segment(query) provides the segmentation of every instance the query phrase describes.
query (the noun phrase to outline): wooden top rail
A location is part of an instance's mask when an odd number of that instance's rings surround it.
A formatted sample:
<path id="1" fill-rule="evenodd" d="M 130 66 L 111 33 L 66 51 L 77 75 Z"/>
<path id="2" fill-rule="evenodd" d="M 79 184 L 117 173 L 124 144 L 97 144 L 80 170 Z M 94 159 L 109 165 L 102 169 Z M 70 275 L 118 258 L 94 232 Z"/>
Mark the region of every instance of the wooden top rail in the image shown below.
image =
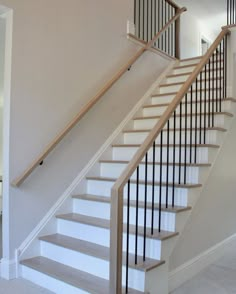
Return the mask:
<path id="1" fill-rule="evenodd" d="M 166 0 L 166 2 L 170 4 L 170 5 L 176 9 L 180 9 L 180 7 L 175 3 L 171 0 Z"/>
<path id="2" fill-rule="evenodd" d="M 111 229 L 110 242 L 110 293 L 115 293 L 119 294 L 122 293 L 121 284 L 122 286 L 122 259 L 123 213 L 123 189 L 130 178 L 159 134 L 168 121 L 190 87 L 204 67 L 225 35 L 229 33 L 229 29 L 223 29 L 215 41 L 211 46 L 207 52 L 202 58 L 200 62 L 193 72 L 184 84 L 164 113 L 156 124 L 135 155 L 121 175 L 117 180 L 112 188 L 111 199 L 111 220 L 110 225 Z"/>
<path id="3" fill-rule="evenodd" d="M 123 188 L 139 164 L 142 160 L 146 153 L 151 147 L 154 141 L 160 133 L 163 128 L 181 101 L 184 96 L 188 91 L 192 84 L 195 80 L 206 64 L 225 35 L 229 33 L 229 29 L 223 29 L 219 35 L 207 52 L 202 58 L 198 65 L 184 84 L 174 99 L 155 126 L 141 146 L 139 150 L 121 175 L 116 182 L 113 187 L 113 191 L 117 192 L 123 189 Z"/>
<path id="4" fill-rule="evenodd" d="M 163 27 L 161 31 L 157 33 L 154 37 L 131 58 L 97 94 L 84 106 L 82 108 L 79 112 L 54 139 L 45 149 L 38 157 L 37 159 L 33 161 L 29 167 L 17 178 L 12 181 L 11 185 L 17 187 L 21 185 L 26 179 L 34 170 L 48 155 L 62 140 L 73 128 L 85 115 L 100 99 L 119 79 L 137 60 L 145 51 L 150 49 L 156 41 L 166 30 L 174 21 L 178 19 L 183 12 L 187 10 L 184 6 L 183 8 L 179 9 L 175 16 Z"/>

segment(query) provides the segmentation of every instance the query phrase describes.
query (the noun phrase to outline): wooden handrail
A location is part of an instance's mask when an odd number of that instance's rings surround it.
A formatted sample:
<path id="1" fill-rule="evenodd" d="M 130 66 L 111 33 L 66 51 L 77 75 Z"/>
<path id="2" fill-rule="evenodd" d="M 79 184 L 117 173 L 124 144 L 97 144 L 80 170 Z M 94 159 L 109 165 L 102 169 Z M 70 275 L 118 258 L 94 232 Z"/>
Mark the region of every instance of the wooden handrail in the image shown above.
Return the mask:
<path id="1" fill-rule="evenodd" d="M 183 8 L 179 9 L 177 13 L 162 29 L 162 30 L 155 35 L 152 40 L 151 40 L 134 55 L 114 76 L 91 100 L 84 106 L 82 108 L 79 112 L 54 139 L 45 149 L 38 157 L 37 159 L 33 161 L 30 165 L 19 177 L 12 181 L 11 185 L 17 187 L 21 185 L 26 179 L 34 170 L 48 155 L 62 140 L 73 128 L 88 112 L 100 99 L 119 79 L 137 60 L 145 51 L 150 49 L 156 41 L 166 30 L 174 21 L 178 19 L 183 12 L 187 10 L 184 6 Z"/>
<path id="2" fill-rule="evenodd" d="M 180 9 L 180 8 L 176 3 L 171 0 L 166 0 L 166 2 L 170 4 L 170 5 L 176 9 Z"/>
<path id="3" fill-rule="evenodd" d="M 163 128 L 174 112 L 189 89 L 211 57 L 217 47 L 225 35 L 229 33 L 229 29 L 222 29 L 220 34 L 203 57 L 198 65 L 181 88 L 172 102 L 158 121 L 148 136 L 142 144 L 119 178 L 118 178 L 112 188 L 111 197 L 111 221 L 110 226 L 111 230 L 110 245 L 110 277 L 111 285 L 112 293 L 121 293 L 120 287 L 122 274 L 121 270 L 122 266 L 122 246 L 123 224 L 123 190 L 128 181 L 142 160 L 149 149 L 151 148 L 154 141 L 158 136 Z"/>

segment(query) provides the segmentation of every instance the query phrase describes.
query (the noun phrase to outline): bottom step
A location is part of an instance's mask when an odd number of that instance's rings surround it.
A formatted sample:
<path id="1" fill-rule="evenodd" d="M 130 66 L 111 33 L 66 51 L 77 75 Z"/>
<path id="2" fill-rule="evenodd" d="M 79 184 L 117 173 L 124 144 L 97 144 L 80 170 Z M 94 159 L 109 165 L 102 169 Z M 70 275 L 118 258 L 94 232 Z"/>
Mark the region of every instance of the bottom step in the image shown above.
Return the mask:
<path id="1" fill-rule="evenodd" d="M 62 264 L 46 258 L 38 256 L 30 259 L 24 260 L 20 262 L 21 265 L 39 272 L 52 278 L 60 281 L 70 285 L 78 289 L 79 294 L 79 289 L 92 294 L 109 294 L 109 283 L 106 279 L 102 279 L 87 273 Z M 131 294 L 140 294 L 144 293 L 136 290 L 130 289 L 128 293 Z M 62 290 L 60 292 L 60 286 L 58 285 L 56 293 L 67 293 Z M 23 270 L 23 278 L 27 278 L 27 274 L 24 275 L 24 268 Z M 40 285 L 45 287 L 46 283 L 44 285 Z"/>

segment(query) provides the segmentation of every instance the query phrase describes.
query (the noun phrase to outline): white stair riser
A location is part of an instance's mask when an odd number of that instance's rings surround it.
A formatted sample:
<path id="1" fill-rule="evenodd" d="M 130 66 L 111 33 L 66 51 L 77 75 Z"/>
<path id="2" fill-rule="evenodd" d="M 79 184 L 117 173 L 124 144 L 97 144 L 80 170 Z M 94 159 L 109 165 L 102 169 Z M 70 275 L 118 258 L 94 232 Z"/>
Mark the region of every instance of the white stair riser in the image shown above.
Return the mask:
<path id="1" fill-rule="evenodd" d="M 191 64 L 200 62 L 201 58 L 200 57 L 196 59 L 184 60 L 183 60 L 179 62 L 179 66 L 183 66 Z"/>
<path id="2" fill-rule="evenodd" d="M 212 105 L 212 101 L 211 100 L 209 104 L 208 102 L 208 98 L 207 96 L 206 105 L 204 102 L 202 103 L 194 104 L 192 106 L 192 113 L 195 113 L 196 109 L 198 114 L 200 112 L 200 110 L 207 115 L 209 111 L 209 108 L 211 111 L 214 106 L 214 110 L 216 110 L 216 105 L 215 101 L 213 106 Z M 143 108 L 143 116 L 156 116 L 162 114 L 167 108 L 167 106 L 151 106 L 153 107 L 149 107 Z M 232 102 L 228 100 L 226 100 L 226 101 L 222 103 L 221 110 L 223 112 L 228 112 L 232 111 Z M 182 114 L 186 114 L 186 106 L 184 102 L 182 105 Z M 190 103 L 188 104 L 187 105 L 187 113 L 190 114 L 191 112 L 191 107 Z M 218 99 L 217 109 L 219 112 L 220 108 L 220 104 Z M 176 113 L 179 114 L 180 112 L 180 107 L 176 108 Z M 204 101 L 204 95 L 201 100 Z M 190 101 L 189 97 L 187 101 Z M 185 102 L 185 99 L 182 101 Z"/>
<path id="3" fill-rule="evenodd" d="M 166 79 L 166 83 L 170 84 L 171 83 L 185 82 L 188 78 L 189 76 L 189 74 L 185 74 L 187 75 L 176 76 L 170 77 Z"/>
<path id="4" fill-rule="evenodd" d="M 138 148 L 136 147 L 113 147 L 113 160 L 131 160 L 133 155 L 137 152 Z M 198 163 L 207 163 L 211 161 L 208 161 L 209 155 L 208 157 L 208 152 L 210 148 L 205 147 L 201 147 L 196 149 L 197 160 L 195 161 Z M 181 146 L 181 152 L 179 152 L 179 147 L 175 147 L 175 162 L 179 162 L 179 159 L 181 155 L 181 162 L 183 162 L 185 158 L 185 150 L 184 146 Z M 195 151 L 194 144 L 192 148 L 188 147 L 187 148 L 186 153 L 187 163 L 190 163 L 190 152 L 191 154 L 192 162 L 194 162 L 195 158 Z M 173 146 L 169 147 L 169 162 L 173 161 Z M 160 148 L 156 146 L 155 156 L 156 160 L 159 160 L 160 156 Z M 162 155 L 163 161 L 167 156 L 167 148 L 164 146 L 162 150 Z M 152 161 L 153 159 L 153 154 L 152 147 L 148 153 L 148 161 Z"/>
<path id="5" fill-rule="evenodd" d="M 143 116 L 161 115 L 162 115 L 167 108 L 167 106 L 154 106 L 156 107 L 152 106 L 154 107 L 149 107 L 143 108 L 143 112 L 142 110 Z"/>
<path id="6" fill-rule="evenodd" d="M 88 192 L 89 194 L 98 195 L 104 194 L 103 189 L 105 185 L 105 189 L 107 189 L 109 185 L 110 188 L 114 185 L 110 182 L 92 181 L 91 181 L 88 186 Z M 188 193 L 188 189 L 184 188 L 182 188 L 174 187 L 175 204 L 176 203 L 186 203 L 187 193 Z M 130 184 L 130 192 L 131 200 L 135 200 L 136 194 L 136 187 L 138 187 L 134 184 Z M 145 186 L 141 184 L 139 186 L 139 197 L 140 201 L 144 201 Z M 159 193 L 160 189 L 159 186 L 154 186 L 155 203 L 159 203 Z M 148 202 L 152 202 L 152 185 L 147 185 Z M 172 204 L 173 187 L 168 186 L 168 191 L 169 199 L 168 204 Z M 166 187 L 162 187 L 162 203 L 165 203 L 166 189 Z M 124 188 L 124 199 L 128 198 L 127 197 L 127 184 Z M 110 190 L 109 191 L 109 196 L 110 194 Z M 108 195 L 103 195 L 106 196 Z"/>
<path id="7" fill-rule="evenodd" d="M 167 93 L 178 92 L 183 85 L 169 85 L 171 86 L 162 87 L 158 88 L 160 89 L 159 93 L 162 94 Z"/>
<path id="8" fill-rule="evenodd" d="M 60 231 L 65 235 L 75 238 L 78 238 L 82 240 L 95 243 L 103 246 L 110 247 L 110 229 L 100 228 L 83 224 L 77 223 L 61 220 L 59 220 Z M 161 259 L 161 253 L 162 241 L 150 238 L 146 238 L 146 243 L 147 249 L 146 256 L 152 258 L 157 259 Z M 130 233 L 129 243 L 130 243 L 129 247 L 130 253 L 135 254 L 135 235 Z M 140 234 L 137 239 L 138 243 L 138 255 L 142 256 L 143 252 L 143 238 Z M 123 233 L 123 251 L 126 252 L 126 240 L 127 236 L 126 233 Z M 90 235 L 86 235 L 81 232 L 82 229 L 89 230 L 87 231 L 92 232 Z"/>
<path id="9" fill-rule="evenodd" d="M 155 126 L 159 119 L 157 118 L 147 118 L 149 117 L 142 119 L 138 119 L 134 120 L 134 130 L 149 130 L 153 128 Z M 229 119 L 229 117 L 227 117 L 223 114 L 216 114 L 218 115 L 214 115 L 214 126 L 217 127 L 224 127 L 227 123 L 227 119 Z M 174 128 L 174 120 L 172 116 L 169 121 L 170 123 L 170 128 Z M 176 128 L 179 128 L 180 126 L 180 118 L 178 117 L 176 117 Z M 182 117 L 182 122 L 181 120 L 182 126 L 183 127 L 185 127 L 185 120 L 183 115 Z M 192 121 L 192 127 L 195 127 L 195 116 L 193 116 Z M 191 120 L 191 119 L 189 116 L 187 119 L 187 126 L 189 127 Z M 200 124 L 199 122 L 200 120 L 200 115 L 198 115 L 197 124 L 197 128 Z M 204 120 L 204 113 L 202 116 L 202 123 Z"/>
<path id="10" fill-rule="evenodd" d="M 205 143 L 208 144 L 218 144 L 221 142 L 222 136 L 222 132 L 215 130 L 206 130 L 206 133 L 204 137 L 204 120 L 200 123 L 202 123 L 202 130 L 197 130 L 197 143 L 203 143 L 205 138 Z M 128 133 L 124 134 L 124 143 L 127 144 L 142 144 L 146 138 L 149 133 L 147 132 L 136 132 L 138 133 L 132 132 L 134 133 Z M 190 139 L 192 134 L 192 143 L 195 143 L 195 131 L 194 129 L 191 133 L 188 129 L 186 133 L 187 135 L 187 144 L 190 144 Z M 169 136 L 169 144 L 173 144 L 174 140 L 174 132 L 170 129 Z M 180 132 L 176 129 L 175 142 L 177 145 L 180 141 Z M 184 128 L 181 132 L 181 142 L 185 144 L 185 130 Z M 167 144 L 168 139 L 167 134 L 167 132 L 163 132 L 163 144 Z M 159 135 L 155 143 L 159 144 L 160 142 L 160 137 Z M 206 121 L 206 122 L 208 126 L 208 121 Z"/>
<path id="11" fill-rule="evenodd" d="M 172 103 L 170 102 L 174 99 L 175 95 L 173 94 L 174 95 L 170 95 L 156 96 L 152 96 L 151 100 L 151 104 L 155 104 L 168 103 Z"/>
<path id="12" fill-rule="evenodd" d="M 110 204 L 106 203 L 101 203 L 93 201 L 78 200 L 80 201 L 75 201 L 74 210 L 75 213 L 78 213 L 84 215 L 106 219 L 110 219 Z M 172 231 L 175 225 L 175 214 L 170 212 L 163 211 L 161 212 L 162 224 L 162 229 Z M 131 224 L 135 225 L 136 221 L 136 207 L 130 207 L 130 224 Z M 144 209 L 139 207 L 138 212 L 139 217 L 138 222 L 139 226 L 143 226 L 144 222 Z M 146 214 L 147 212 L 147 227 L 151 227 L 151 210 L 147 208 Z M 124 219 L 123 217 L 125 223 L 127 219 L 126 211 L 127 213 L 127 206 L 124 206 L 124 212 L 123 210 Z M 156 221 L 158 220 L 159 216 L 159 211 L 155 209 L 154 213 L 154 217 Z"/>
<path id="13" fill-rule="evenodd" d="M 185 175 L 185 170 L 184 166 L 178 167 L 180 166 L 174 166 L 176 167 L 171 166 L 167 169 L 167 165 L 163 165 L 161 171 L 162 177 L 162 181 L 166 182 L 167 178 L 171 183 L 173 180 L 173 173 L 175 168 L 175 176 L 174 179 L 176 183 L 179 179 L 179 174 L 181 177 L 181 182 L 183 182 Z M 100 172 L 101 176 L 105 177 L 118 178 L 126 166 L 126 164 L 110 163 L 102 163 Z M 186 170 L 186 182 L 189 183 L 198 183 L 199 181 L 199 168 L 197 167 L 188 167 L 187 165 Z M 139 176 L 140 180 L 145 180 L 146 173 L 145 172 L 145 165 L 141 164 L 139 168 Z M 153 173 L 153 166 L 148 164 L 147 169 L 147 179 L 148 181 L 152 181 Z M 155 177 L 159 182 L 160 178 L 160 165 L 156 165 L 154 171 Z M 136 172 L 132 177 L 132 179 L 136 179 Z M 168 179 L 167 176 L 167 170 L 168 172 Z"/>
<path id="14" fill-rule="evenodd" d="M 173 70 L 172 74 L 179 74 L 193 72 L 194 68 L 195 70 L 196 65 L 192 66 L 180 68 L 177 68 Z"/>
<path id="15" fill-rule="evenodd" d="M 171 83 L 184 82 L 188 79 L 189 75 L 190 74 L 185 74 L 187 75 L 176 76 L 170 77 L 166 79 L 166 83 Z M 218 75 L 218 77 L 223 76 L 223 70 L 218 70 L 217 73 L 215 69 L 214 74 L 214 76 Z M 210 74 L 209 76 L 209 72 L 207 70 L 206 76 L 207 80 L 209 77 L 211 78 L 213 75 L 213 71 L 212 69 Z M 205 73 L 203 70 L 202 75 L 202 79 L 205 79 Z M 200 79 L 200 76 L 199 77 Z"/>
<path id="16" fill-rule="evenodd" d="M 49 290 L 55 292 L 53 293 L 62 294 L 68 293 L 71 294 L 89 294 L 89 293 L 81 289 L 79 289 L 63 282 L 57 279 L 56 279 L 32 269 L 25 266 L 20 266 L 21 274 L 22 278 L 26 279 L 40 286 L 45 288 L 45 287 Z"/>

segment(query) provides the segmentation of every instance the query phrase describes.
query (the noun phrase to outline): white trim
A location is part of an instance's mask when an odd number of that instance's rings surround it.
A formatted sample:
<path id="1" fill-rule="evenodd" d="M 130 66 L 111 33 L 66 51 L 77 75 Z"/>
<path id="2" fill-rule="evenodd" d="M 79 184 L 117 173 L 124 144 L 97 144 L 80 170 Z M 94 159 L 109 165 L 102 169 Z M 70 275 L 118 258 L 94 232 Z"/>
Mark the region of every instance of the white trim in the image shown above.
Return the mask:
<path id="1" fill-rule="evenodd" d="M 208 266 L 216 261 L 224 252 L 226 247 L 231 245 L 231 243 L 236 241 L 236 234 L 235 234 L 230 237 L 217 244 L 205 251 L 200 254 L 169 273 L 169 291 L 173 291 L 184 283 L 192 278 L 197 274 Z"/>
<path id="2" fill-rule="evenodd" d="M 85 167 L 74 180 L 70 186 L 69 186 L 58 200 L 49 211 L 35 228 L 22 243 L 16 251 L 19 259 L 27 249 L 38 236 L 43 229 L 49 222 L 66 200 L 70 197 L 72 193 L 79 184 L 84 178 L 92 167 L 94 166 L 101 156 L 107 149 L 121 132 L 129 121 L 131 120 L 136 113 L 151 95 L 157 87 L 165 77 L 170 70 L 172 69 L 176 62 L 172 61 L 166 69 L 153 84 L 141 99 L 134 107 L 113 133 L 106 141 Z"/>
<path id="3" fill-rule="evenodd" d="M 17 276 L 16 269 L 17 269 L 16 265 L 17 263 L 15 259 L 10 260 L 2 258 L 0 265 L 0 269 L 1 277 L 8 280 L 15 279 Z"/>

